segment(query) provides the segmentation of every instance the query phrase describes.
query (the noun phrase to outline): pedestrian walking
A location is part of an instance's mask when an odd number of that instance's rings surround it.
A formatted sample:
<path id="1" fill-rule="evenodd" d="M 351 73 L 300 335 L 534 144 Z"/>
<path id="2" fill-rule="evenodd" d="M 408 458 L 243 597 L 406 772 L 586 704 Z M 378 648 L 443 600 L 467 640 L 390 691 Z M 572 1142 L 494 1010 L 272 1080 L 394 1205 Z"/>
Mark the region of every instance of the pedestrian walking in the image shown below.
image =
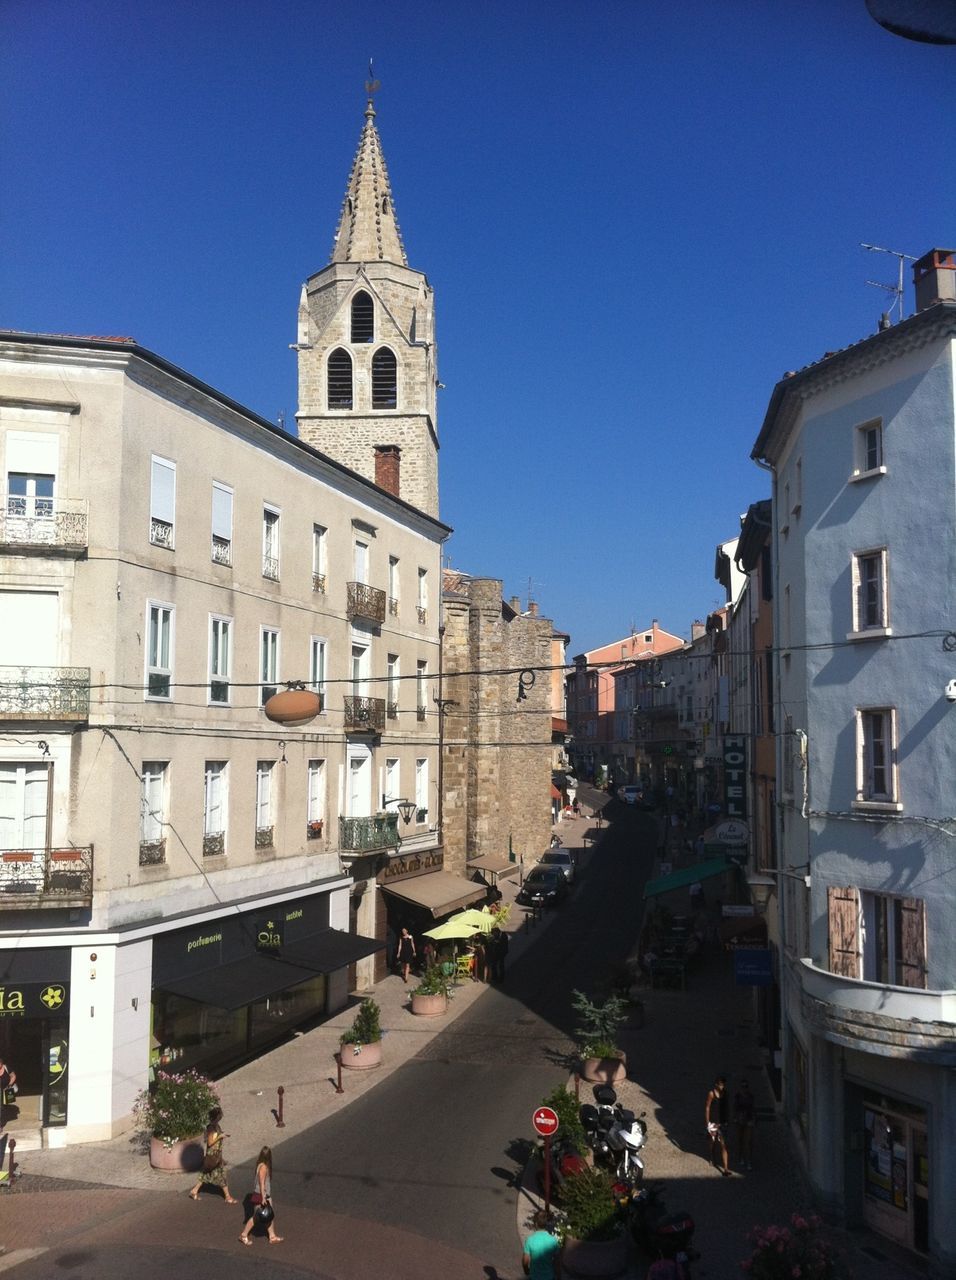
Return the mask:
<path id="1" fill-rule="evenodd" d="M 479 982 L 488 982 L 488 959 L 486 941 L 481 935 L 476 935 L 473 939 L 471 945 L 473 955 L 472 980 Z"/>
<path id="2" fill-rule="evenodd" d="M 222 1190 L 226 1204 L 236 1204 L 237 1200 L 230 1195 L 227 1179 L 227 1168 L 223 1156 L 223 1144 L 226 1137 L 221 1127 L 222 1109 L 218 1106 L 210 1109 L 209 1120 L 205 1132 L 205 1153 L 198 1182 L 189 1194 L 192 1200 L 198 1200 L 203 1185 L 216 1187 Z"/>
<path id="3" fill-rule="evenodd" d="M 747 1079 L 742 1079 L 734 1098 L 733 1118 L 736 1126 L 737 1140 L 737 1157 L 740 1167 L 752 1170 L 753 1139 L 755 1120 L 755 1099 Z"/>
<path id="4" fill-rule="evenodd" d="M 253 1189 L 247 1198 L 249 1210 L 239 1239 L 244 1245 L 251 1246 L 249 1235 L 254 1225 L 262 1225 L 266 1227 L 270 1244 L 276 1244 L 285 1239 L 275 1233 L 275 1215 L 271 1194 L 272 1154 L 270 1146 L 263 1146 L 257 1159 Z"/>
<path id="5" fill-rule="evenodd" d="M 6 1106 L 15 1106 L 18 1090 L 16 1073 L 0 1056 L 0 1129 L 3 1128 L 4 1118 L 4 1110 Z"/>
<path id="6" fill-rule="evenodd" d="M 722 1176 L 730 1178 L 729 1157 L 725 1133 L 728 1117 L 727 1081 L 725 1076 L 719 1074 L 707 1095 L 705 1106 L 705 1122 L 710 1140 L 710 1152 L 712 1164 L 720 1168 Z"/>
<path id="7" fill-rule="evenodd" d="M 531 1221 L 535 1229 L 525 1240 L 522 1256 L 522 1266 L 525 1274 L 532 1280 L 561 1280 L 561 1243 L 554 1234 L 547 1213 L 542 1209 L 537 1209 Z"/>
<path id="8" fill-rule="evenodd" d="M 409 970 L 416 957 L 416 950 L 414 940 L 406 927 L 402 927 L 398 942 L 396 954 L 396 964 L 400 971 L 403 982 L 407 983 Z"/>
<path id="9" fill-rule="evenodd" d="M 492 928 L 488 943 L 488 954 L 492 981 L 499 982 L 504 981 L 506 961 L 510 942 L 507 934 L 497 925 Z"/>
<path id="10" fill-rule="evenodd" d="M 580 815 L 580 805 L 579 801 L 576 796 L 572 803 L 572 810 L 575 818 L 578 818 Z"/>
<path id="11" fill-rule="evenodd" d="M 431 939 L 426 938 L 423 944 L 422 951 L 422 958 L 425 972 L 434 967 L 437 959 L 437 954 L 435 946 Z"/>

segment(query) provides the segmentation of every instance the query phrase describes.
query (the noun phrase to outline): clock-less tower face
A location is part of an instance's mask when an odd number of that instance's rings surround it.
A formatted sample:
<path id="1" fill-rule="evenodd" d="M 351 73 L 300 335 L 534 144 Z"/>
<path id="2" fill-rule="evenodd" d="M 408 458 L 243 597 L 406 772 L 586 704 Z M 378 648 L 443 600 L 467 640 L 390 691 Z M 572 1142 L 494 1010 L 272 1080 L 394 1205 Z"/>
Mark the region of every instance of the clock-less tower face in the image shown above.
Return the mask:
<path id="1" fill-rule="evenodd" d="M 423 273 L 409 269 L 395 216 L 388 176 L 370 102 L 349 180 L 329 265 L 308 279 L 302 289 L 298 319 L 299 406 L 297 416 L 300 438 L 363 476 L 397 492 L 400 497 L 430 515 L 438 517 L 438 489 L 436 403 L 437 378 L 433 293 Z M 380 468 L 385 453 L 392 459 L 386 471 Z"/>

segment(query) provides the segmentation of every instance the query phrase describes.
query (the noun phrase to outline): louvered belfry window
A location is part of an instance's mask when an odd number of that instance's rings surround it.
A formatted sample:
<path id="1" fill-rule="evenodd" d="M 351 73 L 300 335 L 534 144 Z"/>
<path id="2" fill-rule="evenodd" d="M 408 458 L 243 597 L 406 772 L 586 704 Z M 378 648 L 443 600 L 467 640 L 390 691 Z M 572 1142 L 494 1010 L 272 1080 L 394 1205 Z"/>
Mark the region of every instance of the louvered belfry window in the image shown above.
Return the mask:
<path id="1" fill-rule="evenodd" d="M 351 409 L 353 405 L 352 359 L 348 352 L 340 348 L 333 351 L 328 358 L 327 373 L 327 400 L 329 409 Z"/>
<path id="2" fill-rule="evenodd" d="M 374 310 L 372 298 L 367 292 L 360 291 L 353 298 L 351 305 L 351 342 L 355 344 L 372 342 L 374 338 Z"/>
<path id="3" fill-rule="evenodd" d="M 397 363 L 394 354 L 387 349 L 382 348 L 375 352 L 372 361 L 372 408 L 377 409 L 394 409 L 397 405 Z"/>

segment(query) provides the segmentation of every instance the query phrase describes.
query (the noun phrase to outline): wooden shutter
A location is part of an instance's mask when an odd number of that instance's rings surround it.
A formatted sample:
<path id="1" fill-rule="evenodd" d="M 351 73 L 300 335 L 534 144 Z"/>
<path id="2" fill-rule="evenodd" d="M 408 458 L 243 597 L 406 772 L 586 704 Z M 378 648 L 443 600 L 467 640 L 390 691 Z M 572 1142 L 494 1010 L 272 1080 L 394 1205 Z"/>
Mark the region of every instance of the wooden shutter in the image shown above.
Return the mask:
<path id="1" fill-rule="evenodd" d="M 831 887 L 827 889 L 828 903 L 830 969 L 832 973 L 856 979 L 861 977 L 860 928 L 860 903 L 858 890 L 853 887 Z"/>
<path id="2" fill-rule="evenodd" d="M 897 942 L 898 970 L 896 981 L 898 985 L 923 989 L 927 987 L 926 943 L 925 926 L 925 902 L 920 899 L 898 899 L 896 903 L 898 937 Z"/>

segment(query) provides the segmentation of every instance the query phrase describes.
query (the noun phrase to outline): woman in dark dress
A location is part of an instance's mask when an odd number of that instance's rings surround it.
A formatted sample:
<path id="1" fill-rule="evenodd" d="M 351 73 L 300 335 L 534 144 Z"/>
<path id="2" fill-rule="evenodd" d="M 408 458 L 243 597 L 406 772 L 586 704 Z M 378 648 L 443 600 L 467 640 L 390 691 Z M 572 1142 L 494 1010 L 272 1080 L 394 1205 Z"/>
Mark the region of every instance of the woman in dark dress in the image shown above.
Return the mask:
<path id="1" fill-rule="evenodd" d="M 227 1179 L 227 1167 L 222 1157 L 223 1141 L 226 1136 L 221 1129 L 222 1109 L 214 1106 L 209 1113 L 209 1120 L 205 1132 L 205 1155 L 199 1180 L 189 1194 L 191 1199 L 197 1200 L 203 1185 L 215 1186 L 222 1191 L 227 1204 L 238 1203 L 230 1194 Z"/>
<path id="2" fill-rule="evenodd" d="M 407 983 L 410 966 L 414 962 L 416 955 L 415 943 L 407 928 L 403 927 L 399 937 L 396 955 L 396 963 L 401 971 L 403 982 Z"/>

